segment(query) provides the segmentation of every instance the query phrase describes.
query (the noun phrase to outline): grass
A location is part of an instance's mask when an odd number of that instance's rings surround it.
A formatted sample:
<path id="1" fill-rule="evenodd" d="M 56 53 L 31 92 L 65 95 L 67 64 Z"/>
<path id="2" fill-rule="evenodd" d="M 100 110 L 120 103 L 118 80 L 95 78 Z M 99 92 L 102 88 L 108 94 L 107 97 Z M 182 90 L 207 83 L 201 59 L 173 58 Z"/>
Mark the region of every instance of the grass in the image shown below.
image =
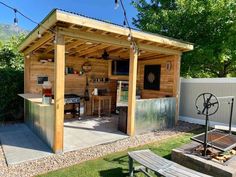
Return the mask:
<path id="1" fill-rule="evenodd" d="M 97 159 L 84 162 L 80 164 L 76 165 L 63 169 L 62 169 L 39 176 L 40 177 L 128 177 L 128 159 L 127 152 L 129 151 L 141 149 L 149 149 L 155 153 L 165 158 L 170 159 L 171 155 L 171 150 L 184 144 L 190 142 L 190 137 L 197 133 L 199 133 L 203 130 L 195 130 L 195 131 L 174 137 L 164 140 L 149 144 L 135 148 L 131 148 L 126 151 L 119 152 L 108 155 Z M 138 173 L 135 175 L 138 177 L 142 177 L 145 175 Z"/>

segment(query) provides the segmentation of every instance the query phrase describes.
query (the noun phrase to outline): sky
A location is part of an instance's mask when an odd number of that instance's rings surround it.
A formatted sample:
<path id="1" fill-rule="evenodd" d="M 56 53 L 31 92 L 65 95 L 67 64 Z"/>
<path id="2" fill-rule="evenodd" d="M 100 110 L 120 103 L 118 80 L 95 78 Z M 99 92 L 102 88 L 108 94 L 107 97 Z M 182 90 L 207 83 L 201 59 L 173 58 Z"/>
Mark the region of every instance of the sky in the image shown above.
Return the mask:
<path id="1" fill-rule="evenodd" d="M 79 13 L 88 16 L 104 20 L 122 25 L 124 20 L 123 13 L 121 6 L 115 10 L 115 1 L 113 0 L 54 0 L 14 0 L 0 0 L 0 1 L 9 5 L 17 9 L 29 17 L 37 22 L 42 21 L 51 10 L 55 8 L 59 8 L 65 10 Z M 14 16 L 14 12 L 1 4 L 0 5 L 0 23 L 7 24 L 13 24 Z M 123 0 L 127 12 L 127 16 L 129 20 L 130 24 L 132 24 L 132 17 L 135 17 L 137 13 L 135 8 L 130 4 L 132 0 Z M 18 25 L 23 28 L 28 30 L 32 30 L 36 25 L 17 14 L 18 21 Z M 130 26 L 134 27 L 133 25 Z"/>

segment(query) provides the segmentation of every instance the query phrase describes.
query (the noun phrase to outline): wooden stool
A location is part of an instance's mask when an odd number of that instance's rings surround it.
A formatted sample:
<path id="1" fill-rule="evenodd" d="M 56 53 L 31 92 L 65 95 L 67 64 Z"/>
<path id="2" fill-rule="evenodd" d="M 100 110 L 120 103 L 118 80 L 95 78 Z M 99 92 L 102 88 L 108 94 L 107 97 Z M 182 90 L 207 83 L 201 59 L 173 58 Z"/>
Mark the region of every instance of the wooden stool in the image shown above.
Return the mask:
<path id="1" fill-rule="evenodd" d="M 95 107 L 95 103 L 97 100 L 98 104 L 98 116 L 101 117 L 101 112 L 102 108 L 104 111 L 105 105 L 105 101 L 108 101 L 109 105 L 108 103 L 108 115 L 111 116 L 111 98 L 113 97 L 109 96 L 92 96 L 92 115 L 94 115 Z"/>

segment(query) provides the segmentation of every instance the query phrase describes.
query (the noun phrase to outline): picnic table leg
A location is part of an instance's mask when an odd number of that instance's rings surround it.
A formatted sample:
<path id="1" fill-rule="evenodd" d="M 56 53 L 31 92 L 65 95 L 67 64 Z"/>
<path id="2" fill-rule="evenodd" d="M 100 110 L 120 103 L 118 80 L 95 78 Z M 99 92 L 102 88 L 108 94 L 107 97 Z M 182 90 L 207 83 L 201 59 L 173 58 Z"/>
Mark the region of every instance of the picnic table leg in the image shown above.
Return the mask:
<path id="1" fill-rule="evenodd" d="M 134 173 L 133 163 L 133 159 L 129 156 L 129 176 L 132 177 L 133 177 Z"/>

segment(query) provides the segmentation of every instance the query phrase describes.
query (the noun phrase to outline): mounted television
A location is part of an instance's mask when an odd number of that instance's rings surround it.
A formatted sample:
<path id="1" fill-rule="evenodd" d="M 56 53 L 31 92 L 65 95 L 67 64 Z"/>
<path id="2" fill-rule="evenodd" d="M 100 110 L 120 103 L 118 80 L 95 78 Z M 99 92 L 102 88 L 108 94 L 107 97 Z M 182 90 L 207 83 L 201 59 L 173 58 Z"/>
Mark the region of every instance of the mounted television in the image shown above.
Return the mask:
<path id="1" fill-rule="evenodd" d="M 112 75 L 129 75 L 129 60 L 113 60 L 112 63 Z"/>

